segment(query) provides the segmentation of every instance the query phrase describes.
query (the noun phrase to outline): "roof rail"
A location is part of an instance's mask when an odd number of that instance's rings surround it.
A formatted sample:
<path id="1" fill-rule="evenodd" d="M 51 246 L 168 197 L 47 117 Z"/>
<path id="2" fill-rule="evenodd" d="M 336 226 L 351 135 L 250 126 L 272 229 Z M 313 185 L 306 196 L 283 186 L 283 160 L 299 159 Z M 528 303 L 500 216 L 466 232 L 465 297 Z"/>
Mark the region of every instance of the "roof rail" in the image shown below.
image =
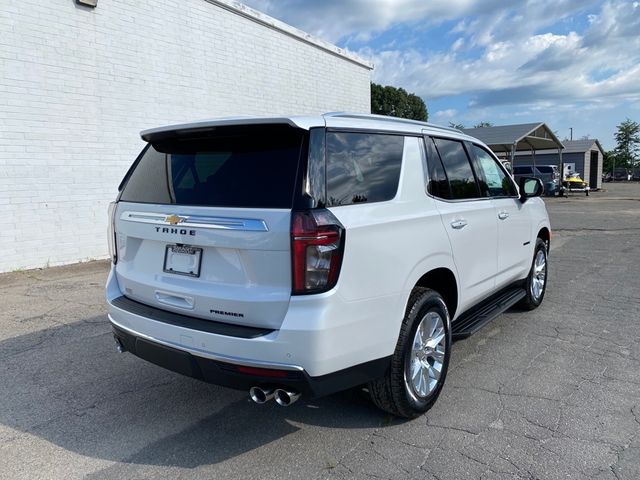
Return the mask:
<path id="1" fill-rule="evenodd" d="M 329 112 L 322 115 L 326 117 L 336 117 L 345 118 L 364 119 L 377 120 L 402 123 L 422 126 L 434 129 L 463 133 L 459 129 L 448 127 L 426 122 L 403 118 L 374 114 L 368 114 L 344 112 Z"/>

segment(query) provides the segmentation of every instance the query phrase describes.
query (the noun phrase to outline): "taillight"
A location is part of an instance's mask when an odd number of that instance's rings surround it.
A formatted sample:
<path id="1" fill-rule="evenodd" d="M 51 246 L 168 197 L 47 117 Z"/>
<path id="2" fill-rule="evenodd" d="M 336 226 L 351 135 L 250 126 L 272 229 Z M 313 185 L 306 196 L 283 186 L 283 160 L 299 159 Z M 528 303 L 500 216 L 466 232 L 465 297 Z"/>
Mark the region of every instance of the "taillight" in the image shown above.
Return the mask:
<path id="1" fill-rule="evenodd" d="M 292 294 L 299 294 L 320 293 L 331 289 L 336 285 L 341 267 L 344 245 L 345 229 L 330 211 L 322 209 L 294 212 L 292 218 L 291 236 L 292 240 Z"/>
<path id="2" fill-rule="evenodd" d="M 110 202 L 108 209 L 108 216 L 109 220 L 108 229 L 108 243 L 109 253 L 113 263 L 117 263 L 117 247 L 115 225 L 115 217 L 117 206 L 117 202 Z"/>

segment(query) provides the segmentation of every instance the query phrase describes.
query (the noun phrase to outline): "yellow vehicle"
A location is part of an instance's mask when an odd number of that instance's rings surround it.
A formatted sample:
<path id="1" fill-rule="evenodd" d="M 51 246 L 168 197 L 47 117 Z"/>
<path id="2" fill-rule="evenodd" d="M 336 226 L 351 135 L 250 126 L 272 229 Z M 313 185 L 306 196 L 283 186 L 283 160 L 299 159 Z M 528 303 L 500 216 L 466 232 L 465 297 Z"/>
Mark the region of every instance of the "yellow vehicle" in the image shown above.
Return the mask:
<path id="1" fill-rule="evenodd" d="M 580 173 L 572 173 L 567 176 L 563 182 L 563 186 L 570 191 L 588 191 L 589 189 L 587 182 L 580 178 Z"/>

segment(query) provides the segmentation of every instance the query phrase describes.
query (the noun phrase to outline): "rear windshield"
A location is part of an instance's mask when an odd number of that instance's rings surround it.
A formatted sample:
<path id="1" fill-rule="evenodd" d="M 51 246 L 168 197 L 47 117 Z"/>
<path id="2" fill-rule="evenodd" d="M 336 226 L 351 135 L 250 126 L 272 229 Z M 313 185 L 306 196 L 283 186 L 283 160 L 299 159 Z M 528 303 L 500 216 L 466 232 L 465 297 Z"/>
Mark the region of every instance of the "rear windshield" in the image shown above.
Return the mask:
<path id="1" fill-rule="evenodd" d="M 537 166 L 538 171 L 544 174 L 553 174 L 554 172 L 554 170 L 552 166 Z"/>
<path id="2" fill-rule="evenodd" d="M 197 135 L 172 135 L 168 138 L 154 141 L 146 151 L 126 181 L 120 199 L 124 201 L 145 203 L 227 207 L 291 208 L 297 171 L 305 135 L 305 131 L 282 125 L 245 127 L 220 127 L 210 132 Z"/>

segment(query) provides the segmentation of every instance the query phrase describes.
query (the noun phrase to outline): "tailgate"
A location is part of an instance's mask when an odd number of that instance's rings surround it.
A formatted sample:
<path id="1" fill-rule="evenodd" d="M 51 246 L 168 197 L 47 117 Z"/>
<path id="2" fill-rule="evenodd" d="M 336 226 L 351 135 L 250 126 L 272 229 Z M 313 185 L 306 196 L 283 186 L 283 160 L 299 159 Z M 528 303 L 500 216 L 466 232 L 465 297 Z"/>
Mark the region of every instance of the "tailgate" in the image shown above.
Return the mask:
<path id="1" fill-rule="evenodd" d="M 120 201 L 116 214 L 116 225 L 119 260 L 116 266 L 116 274 L 121 290 L 125 296 L 152 306 L 204 318 L 231 323 L 272 328 L 278 328 L 287 310 L 291 291 L 290 210 L 258 210 L 206 209 L 195 207 L 168 208 L 162 205 L 142 205 Z"/>
<path id="2" fill-rule="evenodd" d="M 204 132 L 170 132 L 150 144 L 143 152 L 125 179 L 115 214 L 115 225 L 118 259 L 115 270 L 121 291 L 125 296 L 148 305 L 200 318 L 258 327 L 279 328 L 287 310 L 291 293 L 291 273 L 290 232 L 291 212 L 300 159 L 306 156 L 306 131 L 286 125 L 218 127 Z"/>

